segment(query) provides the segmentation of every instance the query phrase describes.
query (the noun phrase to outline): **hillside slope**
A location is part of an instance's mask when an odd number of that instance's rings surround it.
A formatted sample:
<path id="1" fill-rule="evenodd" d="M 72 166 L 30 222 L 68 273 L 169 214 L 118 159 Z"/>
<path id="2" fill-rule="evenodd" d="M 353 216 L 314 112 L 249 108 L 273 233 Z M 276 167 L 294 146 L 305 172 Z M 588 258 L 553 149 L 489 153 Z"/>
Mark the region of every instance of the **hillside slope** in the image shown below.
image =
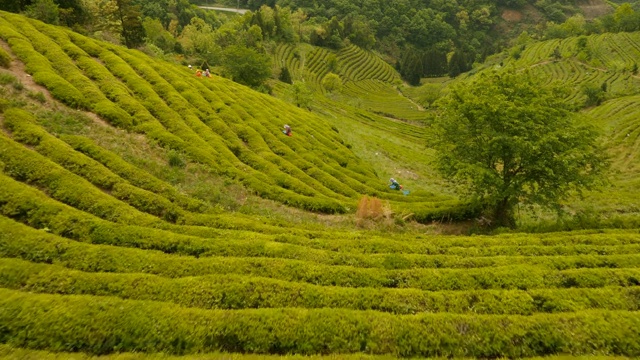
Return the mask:
<path id="1" fill-rule="evenodd" d="M 361 195 L 369 195 L 400 204 L 408 202 L 418 204 L 423 219 L 445 216 L 456 202 L 453 198 L 445 201 L 440 197 L 418 191 L 407 197 L 389 190 L 385 180 L 378 179 L 371 166 L 355 156 L 341 137 L 323 118 L 221 78 L 197 78 L 185 68 L 154 60 L 139 52 L 97 42 L 63 29 L 49 26 L 4 12 L 0 21 L 0 36 L 38 84 L 45 86 L 55 98 L 72 107 L 93 112 L 112 125 L 129 131 L 143 134 L 164 147 L 184 153 L 190 160 L 206 165 L 216 173 L 236 180 L 262 197 L 306 210 L 329 213 L 352 212 Z M 295 128 L 293 137 L 284 137 L 280 130 L 285 123 Z"/>
<path id="2" fill-rule="evenodd" d="M 601 128 L 612 159 L 611 185 L 597 192 L 587 194 L 585 199 L 576 199 L 575 204 L 569 206 L 579 209 L 589 208 L 593 212 L 612 215 L 617 214 L 636 216 L 640 211 L 640 194 L 637 190 L 640 186 L 640 159 L 637 151 L 640 145 L 640 118 L 638 111 L 638 97 L 640 93 L 640 76 L 636 70 L 640 59 L 640 32 L 595 35 L 527 44 L 517 60 L 509 59 L 506 64 L 529 70 L 541 78 L 551 81 L 559 81 L 568 85 L 572 91 L 567 100 L 573 103 L 597 125 Z M 586 87 L 599 89 L 602 103 L 587 105 Z"/>

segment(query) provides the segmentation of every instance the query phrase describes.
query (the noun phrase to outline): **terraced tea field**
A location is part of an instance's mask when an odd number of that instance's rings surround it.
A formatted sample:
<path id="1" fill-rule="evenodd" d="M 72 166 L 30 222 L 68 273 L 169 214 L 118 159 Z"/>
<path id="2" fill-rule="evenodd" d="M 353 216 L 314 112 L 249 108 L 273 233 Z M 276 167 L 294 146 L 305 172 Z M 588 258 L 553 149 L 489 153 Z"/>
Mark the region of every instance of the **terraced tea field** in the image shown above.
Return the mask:
<path id="1" fill-rule="evenodd" d="M 637 312 L 640 301 L 640 234 L 637 230 L 484 237 L 400 236 L 378 237 L 374 235 L 292 229 L 280 235 L 277 228 L 266 228 L 264 232 L 180 226 L 134 226 L 118 220 L 105 220 L 53 200 L 39 190 L 2 175 L 2 209 L 0 243 L 0 321 L 3 325 L 3 342 L 13 347 L 102 354 L 120 352 L 187 354 L 222 351 L 272 354 L 295 353 L 301 354 L 362 353 L 410 356 L 531 356 L 561 353 L 639 355 L 640 317 Z"/>
<path id="2" fill-rule="evenodd" d="M 400 80 L 399 76 L 392 66 L 386 63 L 377 56 L 354 45 L 350 45 L 339 51 L 333 51 L 328 49 L 301 44 L 297 46 L 288 44 L 282 44 L 275 50 L 274 59 L 274 65 L 276 69 L 287 66 L 295 79 L 304 79 L 316 84 L 321 87 L 321 82 L 325 75 L 332 70 L 341 76 L 344 82 L 350 81 L 354 82 L 371 79 L 389 83 Z M 331 65 L 331 61 L 335 61 L 335 65 Z M 334 70 L 330 66 L 335 66 Z"/>
<path id="3" fill-rule="evenodd" d="M 262 197 L 306 210 L 329 213 L 341 213 L 353 211 L 359 198 L 364 194 L 387 200 L 392 204 L 416 203 L 415 212 L 426 218 L 438 218 L 457 211 L 457 200 L 417 191 L 409 198 L 388 189 L 385 181 L 378 178 L 371 167 L 355 156 L 341 137 L 323 118 L 220 78 L 210 79 L 197 78 L 185 68 L 152 60 L 142 53 L 104 44 L 59 28 L 49 27 L 11 14 L 2 14 L 0 36 L 38 84 L 45 86 L 54 97 L 69 106 L 93 112 L 116 127 L 143 134 L 165 147 L 184 153 L 192 161 L 204 164 L 218 174 L 234 178 Z M 283 136 L 280 129 L 284 123 L 295 128 L 295 136 L 291 138 Z"/>
<path id="4" fill-rule="evenodd" d="M 360 107 L 374 113 L 396 119 L 424 122 L 432 115 L 424 110 L 421 106 L 408 99 L 393 86 L 379 80 L 364 80 L 360 81 L 345 83 L 344 94 L 358 99 Z"/>
<path id="5" fill-rule="evenodd" d="M 424 188 L 404 197 L 386 189 L 387 173 L 377 174 L 375 163 L 428 163 L 433 153 L 423 145 L 429 128 L 381 117 L 362 109 L 328 105 L 323 113 L 304 111 L 221 78 L 201 79 L 183 68 L 15 15 L 0 12 L 0 49 L 13 59 L 10 69 L 0 71 L 0 357 L 13 358 L 141 358 L 257 358 L 261 355 L 313 355 L 318 358 L 463 357 L 528 357 L 558 355 L 640 356 L 640 231 L 636 229 L 477 236 L 458 236 L 360 231 L 230 212 L 198 197 L 172 176 L 175 165 L 153 170 L 162 150 L 202 171 L 194 181 L 207 183 L 209 177 L 228 178 L 254 195 L 305 210 L 330 213 L 352 212 L 363 194 L 386 199 L 394 210 L 410 212 L 423 221 L 448 215 L 467 217 L 469 210 L 449 195 Z M 616 115 L 610 126 L 618 163 L 636 167 L 635 97 L 615 99 L 591 110 L 596 119 Z M 382 81 L 355 67 L 342 70 L 360 84 L 385 89 Z M 357 155 L 382 144 L 390 151 L 375 159 Z M 419 155 L 410 161 L 390 157 L 403 151 Z M 279 133 L 284 122 L 294 126 L 293 138 Z M 351 60 L 348 47 L 340 57 Z M 425 164 L 414 171 L 425 174 Z"/>

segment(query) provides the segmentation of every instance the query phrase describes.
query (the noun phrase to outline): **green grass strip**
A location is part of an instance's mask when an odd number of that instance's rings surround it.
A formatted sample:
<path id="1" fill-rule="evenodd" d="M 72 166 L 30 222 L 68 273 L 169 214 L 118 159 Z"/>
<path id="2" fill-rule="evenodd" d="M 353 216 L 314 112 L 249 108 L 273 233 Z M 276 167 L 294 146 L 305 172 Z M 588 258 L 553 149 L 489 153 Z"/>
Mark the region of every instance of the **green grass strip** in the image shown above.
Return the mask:
<path id="1" fill-rule="evenodd" d="M 450 236 L 413 234 L 401 235 L 395 234 L 379 235 L 363 232 L 353 235 L 349 238 L 336 237 L 332 238 L 314 238 L 286 235 L 279 235 L 274 239 L 279 242 L 301 245 L 316 249 L 320 249 L 343 252 L 364 253 L 441 254 L 476 256 L 507 255 L 566 255 L 582 253 L 588 253 L 594 249 L 590 246 L 602 246 L 602 254 L 608 254 L 606 246 L 640 244 L 640 231 L 636 229 L 630 230 L 606 230 L 578 232 L 564 232 L 540 234 L 512 234 L 493 236 Z M 564 246 L 575 246 L 579 246 L 587 252 L 582 252 L 576 248 L 572 250 L 563 249 Z"/>
<path id="2" fill-rule="evenodd" d="M 138 352 L 132 353 L 122 353 L 107 355 L 90 355 L 85 353 L 53 352 L 16 348 L 0 344 L 0 358 L 7 360 L 67 360 L 71 359 L 78 360 L 336 360 L 340 359 L 349 360 L 392 360 L 397 358 L 395 356 L 387 355 L 343 354 L 338 354 L 321 356 L 287 355 L 268 355 L 225 353 L 220 352 L 194 355 L 184 355 L 184 356 L 161 354 L 147 354 Z M 603 357 L 603 360 L 610 359 Z"/>

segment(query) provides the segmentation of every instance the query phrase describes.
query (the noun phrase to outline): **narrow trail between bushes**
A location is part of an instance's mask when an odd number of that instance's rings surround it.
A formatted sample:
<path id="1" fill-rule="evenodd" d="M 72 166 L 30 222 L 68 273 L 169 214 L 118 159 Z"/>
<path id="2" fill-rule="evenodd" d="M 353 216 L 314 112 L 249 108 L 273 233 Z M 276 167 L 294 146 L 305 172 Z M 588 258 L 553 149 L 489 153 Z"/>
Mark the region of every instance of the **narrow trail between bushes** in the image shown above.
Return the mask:
<path id="1" fill-rule="evenodd" d="M 50 109 L 64 108 L 65 106 L 53 97 L 47 88 L 36 83 L 31 75 L 27 73 L 25 64 L 16 58 L 8 44 L 1 40 L 0 41 L 0 45 L 5 51 L 11 55 L 12 59 L 8 70 L 19 80 L 26 90 L 37 93 L 38 92 L 42 93 L 46 99 L 44 106 Z M 78 109 L 77 111 L 83 114 L 95 122 L 103 126 L 107 127 L 111 126 L 104 120 L 94 113 L 87 111 Z"/>
<path id="2" fill-rule="evenodd" d="M 26 72 L 26 67 L 21 61 L 17 60 L 8 44 L 1 40 L 0 41 L 0 47 L 6 51 L 12 57 L 10 65 L 8 69 L 22 84 L 27 90 L 34 92 L 41 92 L 45 97 L 48 103 L 55 103 L 56 101 L 50 93 L 46 88 L 40 85 L 36 84 L 31 75 Z"/>
<path id="3" fill-rule="evenodd" d="M 408 97 L 404 94 L 400 90 L 396 89 L 398 92 L 398 94 L 405 98 L 414 105 L 416 106 L 419 111 L 425 111 L 425 108 L 419 104 L 409 97 Z"/>

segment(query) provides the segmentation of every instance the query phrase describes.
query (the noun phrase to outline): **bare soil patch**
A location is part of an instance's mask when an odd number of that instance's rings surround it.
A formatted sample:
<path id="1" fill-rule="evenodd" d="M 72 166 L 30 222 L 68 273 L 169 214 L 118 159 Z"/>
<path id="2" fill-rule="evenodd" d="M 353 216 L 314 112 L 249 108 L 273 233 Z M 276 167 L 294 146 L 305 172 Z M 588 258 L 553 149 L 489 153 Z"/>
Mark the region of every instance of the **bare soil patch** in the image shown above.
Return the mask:
<path id="1" fill-rule="evenodd" d="M 508 22 L 518 22 L 522 20 L 523 16 L 523 15 L 520 11 L 508 9 L 503 11 L 502 16 L 501 14 L 502 19 Z"/>
<path id="2" fill-rule="evenodd" d="M 12 72 L 14 76 L 18 79 L 27 90 L 34 92 L 39 92 L 43 93 L 48 102 L 51 103 L 55 101 L 54 99 L 46 88 L 40 85 L 36 84 L 32 77 L 26 71 L 25 65 L 20 61 L 16 59 L 7 43 L 1 40 L 0 41 L 0 45 L 6 52 L 12 56 L 12 60 L 10 66 L 8 70 Z"/>
<path id="3" fill-rule="evenodd" d="M 603 0 L 588 0 L 578 3 L 577 5 L 582 11 L 586 19 L 593 19 L 607 14 L 613 12 L 613 7 Z"/>
<path id="4" fill-rule="evenodd" d="M 31 75 L 26 72 L 26 66 L 14 56 L 9 45 L 0 39 L 0 46 L 8 53 L 12 56 L 12 61 L 9 69 L 13 74 L 22 84 L 26 90 L 33 92 L 41 92 L 45 97 L 49 105 L 44 107 L 55 108 L 62 105 L 51 95 L 47 88 L 36 83 Z M 78 110 L 97 123 L 103 126 L 110 127 L 108 123 L 97 115 L 91 112 Z"/>

